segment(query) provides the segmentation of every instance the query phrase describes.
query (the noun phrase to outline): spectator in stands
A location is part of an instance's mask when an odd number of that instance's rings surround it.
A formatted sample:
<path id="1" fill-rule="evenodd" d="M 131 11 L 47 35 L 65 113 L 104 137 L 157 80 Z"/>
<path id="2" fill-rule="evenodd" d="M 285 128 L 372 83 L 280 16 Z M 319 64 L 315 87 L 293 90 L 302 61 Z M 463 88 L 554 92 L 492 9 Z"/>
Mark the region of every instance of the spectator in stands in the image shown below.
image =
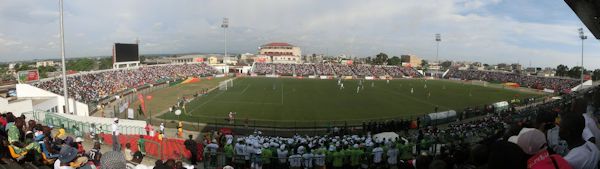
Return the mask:
<path id="1" fill-rule="evenodd" d="M 559 132 L 560 138 L 565 140 L 568 144 L 569 152 L 564 158 L 571 166 L 574 169 L 583 169 L 598 168 L 598 162 L 600 159 L 600 152 L 594 143 L 584 140 L 582 134 L 584 130 L 585 126 L 585 121 L 584 117 L 578 114 L 570 114 L 566 113 L 561 115 L 561 119 Z"/>
<path id="2" fill-rule="evenodd" d="M 110 151 L 103 154 L 101 159 L 100 161 L 101 165 L 101 169 L 122 169 L 126 168 L 126 163 L 127 163 L 123 154 L 119 151 Z"/>
<path id="3" fill-rule="evenodd" d="M 142 163 L 144 156 L 140 151 L 136 151 L 133 155 L 132 160 L 128 161 L 127 162 L 127 169 L 145 169 L 149 167 L 143 164 Z"/>
<path id="4" fill-rule="evenodd" d="M 132 158 L 133 153 L 131 149 L 131 145 L 130 143 L 126 143 L 125 145 L 125 149 L 123 151 L 124 156 L 127 161 L 128 159 L 128 161 L 132 159 L 133 157 Z"/>
<path id="5" fill-rule="evenodd" d="M 88 157 L 90 161 L 95 162 L 93 163 L 97 166 L 100 166 L 100 160 L 102 156 L 101 149 L 101 144 L 97 142 L 95 142 L 93 148 L 88 151 L 87 157 Z"/>
<path id="6" fill-rule="evenodd" d="M 195 140 L 193 140 L 193 136 L 191 135 L 189 135 L 188 138 L 189 139 L 184 142 L 185 147 L 191 154 L 190 161 L 192 165 L 197 165 L 197 161 L 196 163 L 197 157 L 197 144 Z"/>
<path id="7" fill-rule="evenodd" d="M 61 150 L 60 157 L 55 161 L 54 165 L 54 169 L 73 169 L 72 165 L 71 167 L 71 162 L 77 158 L 77 151 L 75 148 L 68 146 L 66 146 Z"/>

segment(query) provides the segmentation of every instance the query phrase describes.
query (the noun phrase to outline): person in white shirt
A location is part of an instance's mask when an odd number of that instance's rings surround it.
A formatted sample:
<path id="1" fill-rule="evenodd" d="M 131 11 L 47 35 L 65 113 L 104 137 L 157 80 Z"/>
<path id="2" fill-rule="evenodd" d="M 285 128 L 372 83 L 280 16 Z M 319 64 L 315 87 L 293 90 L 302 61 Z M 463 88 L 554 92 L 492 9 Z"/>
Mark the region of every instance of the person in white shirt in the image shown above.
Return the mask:
<path id="1" fill-rule="evenodd" d="M 578 114 L 565 114 L 565 116 L 561 116 L 561 121 L 560 125 L 559 134 L 560 138 L 567 141 L 569 150 L 568 154 L 564 158 L 571 166 L 574 169 L 592 169 L 598 167 L 598 162 L 600 159 L 600 150 L 591 142 L 587 141 L 582 138 L 582 134 L 585 128 L 585 121 L 584 117 Z"/>
<path id="2" fill-rule="evenodd" d="M 588 140 L 591 138 L 586 139 L 586 141 L 590 141 L 594 142 L 597 147 L 600 148 L 600 129 L 598 128 L 598 124 L 591 113 L 592 112 L 587 112 L 582 114 L 585 120 L 585 127 L 590 133 L 594 140 Z"/>
<path id="3" fill-rule="evenodd" d="M 397 165 L 397 157 L 399 153 L 399 149 L 395 147 L 395 144 L 391 144 L 391 145 L 387 152 L 387 157 L 388 157 L 387 161 L 390 168 L 395 168 Z"/>
<path id="4" fill-rule="evenodd" d="M 319 153 L 314 155 L 314 162 L 317 168 L 323 168 L 325 165 L 325 154 L 323 154 L 323 151 L 318 151 Z"/>
<path id="5" fill-rule="evenodd" d="M 238 139 L 238 143 L 235 144 L 234 148 L 236 167 L 243 167 L 243 166 L 245 163 L 245 155 L 246 157 L 245 150 L 245 145 L 242 139 Z"/>
<path id="6" fill-rule="evenodd" d="M 282 166 L 287 165 L 287 162 L 288 152 L 285 148 L 285 145 L 281 145 L 277 151 L 277 156 L 279 160 L 277 161 L 279 161 L 279 165 Z"/>
<path id="7" fill-rule="evenodd" d="M 303 165 L 305 169 L 312 169 L 313 167 L 313 154 L 311 152 L 310 148 L 302 155 L 303 161 Z"/>
<path id="8" fill-rule="evenodd" d="M 383 149 L 379 144 L 378 142 L 375 146 L 377 147 L 372 150 L 373 156 L 373 161 L 376 167 L 377 166 L 381 166 L 383 151 Z"/>
<path id="9" fill-rule="evenodd" d="M 302 167 L 302 158 L 299 154 L 295 154 L 290 156 L 289 155 L 289 159 L 290 167 L 293 169 L 298 169 Z"/>
<path id="10" fill-rule="evenodd" d="M 112 129 L 112 135 L 113 147 L 113 151 L 121 151 L 121 145 L 120 145 L 118 137 L 120 133 L 119 134 L 119 129 L 118 124 L 119 120 L 118 118 L 114 118 L 113 120 Z"/>
<path id="11" fill-rule="evenodd" d="M 162 134 L 164 137 L 165 132 L 164 134 L 165 128 L 164 123 L 161 123 L 160 125 L 160 129 L 159 127 L 161 133 L 159 134 Z"/>

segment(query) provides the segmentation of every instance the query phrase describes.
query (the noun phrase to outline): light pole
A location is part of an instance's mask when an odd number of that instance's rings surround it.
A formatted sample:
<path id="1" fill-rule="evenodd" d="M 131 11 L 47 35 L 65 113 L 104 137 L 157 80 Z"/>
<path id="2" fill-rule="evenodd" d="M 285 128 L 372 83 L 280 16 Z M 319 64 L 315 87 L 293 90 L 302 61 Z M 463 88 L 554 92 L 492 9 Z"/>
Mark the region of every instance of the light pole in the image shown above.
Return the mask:
<path id="1" fill-rule="evenodd" d="M 63 10 L 63 0 L 59 0 L 60 6 L 60 32 L 61 46 L 61 50 L 62 70 L 63 89 L 64 95 L 64 113 L 69 113 L 69 103 L 67 87 L 66 67 L 65 57 L 64 30 Z"/>
<path id="2" fill-rule="evenodd" d="M 228 55 L 227 51 L 228 43 L 227 45 L 228 40 L 227 35 L 227 29 L 229 25 L 229 21 L 228 18 L 223 18 L 223 19 L 222 23 L 221 28 L 223 28 L 225 33 L 225 52 L 224 54 L 226 58 Z"/>
<path id="3" fill-rule="evenodd" d="M 435 34 L 435 39 L 437 43 L 436 52 L 436 60 L 438 63 L 439 65 L 439 44 L 441 41 L 441 34 L 437 33 L 439 34 Z"/>
<path id="4" fill-rule="evenodd" d="M 587 36 L 584 35 L 583 28 L 580 28 L 578 29 L 579 33 L 579 37 L 581 40 L 581 79 L 580 90 L 583 89 L 584 77 L 584 67 L 583 60 L 584 44 L 584 40 L 587 39 Z"/>

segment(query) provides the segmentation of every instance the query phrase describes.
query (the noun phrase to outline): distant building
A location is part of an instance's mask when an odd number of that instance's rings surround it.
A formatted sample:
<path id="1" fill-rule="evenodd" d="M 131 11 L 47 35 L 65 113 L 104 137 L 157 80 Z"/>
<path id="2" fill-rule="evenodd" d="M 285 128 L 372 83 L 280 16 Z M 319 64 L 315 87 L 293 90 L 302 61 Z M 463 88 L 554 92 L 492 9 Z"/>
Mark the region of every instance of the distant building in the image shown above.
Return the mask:
<path id="1" fill-rule="evenodd" d="M 233 57 L 229 56 L 227 57 L 223 57 L 222 59 L 224 64 L 231 65 L 236 65 L 238 64 L 238 60 L 237 57 Z"/>
<path id="2" fill-rule="evenodd" d="M 208 58 L 208 63 L 210 64 L 214 64 L 212 65 L 216 64 L 220 64 L 221 63 L 218 57 L 214 56 L 212 56 Z"/>
<path id="3" fill-rule="evenodd" d="M 303 59 L 305 61 L 303 62 L 310 63 L 321 63 L 323 60 L 323 55 L 321 54 L 314 54 L 310 55 L 305 55 Z"/>
<path id="4" fill-rule="evenodd" d="M 15 68 L 16 64 L 17 63 L 10 63 L 8 67 L 9 70 L 13 70 Z"/>
<path id="5" fill-rule="evenodd" d="M 44 67 L 51 66 L 55 66 L 55 65 L 54 61 L 40 61 L 36 62 L 36 67 Z"/>
<path id="6" fill-rule="evenodd" d="M 521 71 L 522 69 L 522 65 L 520 64 L 511 64 L 511 67 L 513 71 Z"/>
<path id="7" fill-rule="evenodd" d="M 170 58 L 164 58 L 167 60 L 171 63 L 195 63 L 204 62 L 206 57 L 207 56 L 201 55 L 184 55 L 182 56 Z"/>
<path id="8" fill-rule="evenodd" d="M 421 67 L 422 61 L 422 59 L 421 59 L 415 55 L 401 55 L 401 60 L 403 65 L 414 67 Z"/>
<path id="9" fill-rule="evenodd" d="M 259 55 L 271 57 L 272 62 L 275 63 L 302 63 L 301 56 L 301 51 L 299 47 L 286 43 L 276 42 L 278 43 L 271 43 L 263 45 L 259 48 Z"/>
<path id="10" fill-rule="evenodd" d="M 272 61 L 271 57 L 269 56 L 263 55 L 259 55 L 254 57 L 253 56 L 253 61 L 259 63 L 271 63 Z"/>

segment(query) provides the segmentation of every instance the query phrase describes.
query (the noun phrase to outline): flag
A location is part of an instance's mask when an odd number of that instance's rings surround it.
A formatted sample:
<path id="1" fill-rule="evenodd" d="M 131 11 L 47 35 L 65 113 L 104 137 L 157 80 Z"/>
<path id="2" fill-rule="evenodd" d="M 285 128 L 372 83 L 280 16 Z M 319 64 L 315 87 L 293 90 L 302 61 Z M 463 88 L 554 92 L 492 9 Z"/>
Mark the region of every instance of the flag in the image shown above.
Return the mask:
<path id="1" fill-rule="evenodd" d="M 138 100 L 139 100 L 142 111 L 145 115 L 146 110 L 144 98 L 142 94 L 140 93 L 138 93 Z"/>

